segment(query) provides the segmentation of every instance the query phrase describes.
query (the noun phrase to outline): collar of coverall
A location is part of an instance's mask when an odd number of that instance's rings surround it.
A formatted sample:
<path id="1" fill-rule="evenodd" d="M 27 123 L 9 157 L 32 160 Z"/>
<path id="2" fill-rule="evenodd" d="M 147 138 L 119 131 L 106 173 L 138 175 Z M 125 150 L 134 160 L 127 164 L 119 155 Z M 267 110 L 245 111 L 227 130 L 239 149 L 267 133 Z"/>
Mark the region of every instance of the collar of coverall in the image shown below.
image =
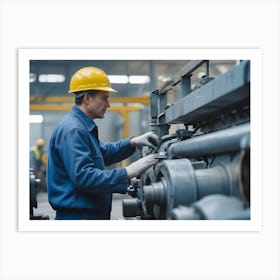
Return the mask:
<path id="1" fill-rule="evenodd" d="M 97 126 L 93 120 L 89 119 L 87 115 L 79 108 L 77 107 L 79 106 L 74 105 L 72 109 L 72 112 L 84 123 L 88 130 L 89 131 L 90 131 L 94 130 L 95 126 L 96 128 Z"/>

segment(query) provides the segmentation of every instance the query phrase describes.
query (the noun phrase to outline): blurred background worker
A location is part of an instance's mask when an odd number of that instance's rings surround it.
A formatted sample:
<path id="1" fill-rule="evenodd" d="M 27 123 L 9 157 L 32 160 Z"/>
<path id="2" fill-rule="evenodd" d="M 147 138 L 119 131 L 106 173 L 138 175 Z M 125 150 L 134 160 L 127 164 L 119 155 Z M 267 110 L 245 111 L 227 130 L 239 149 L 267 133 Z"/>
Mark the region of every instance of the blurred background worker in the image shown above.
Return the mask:
<path id="1" fill-rule="evenodd" d="M 132 155 L 137 147 L 148 146 L 155 148 L 159 141 L 157 136 L 153 132 L 148 132 L 140 136 L 129 139 L 123 139 L 116 142 L 106 143 L 99 139 L 98 132 L 94 119 L 104 118 L 105 111 L 110 107 L 109 94 L 117 92 L 111 86 L 109 79 L 104 71 L 95 67 L 86 67 L 77 71 L 71 78 L 69 92 L 75 96 L 75 103 L 71 112 L 66 115 L 55 128 L 50 139 L 47 172 L 48 195 L 50 204 L 56 212 L 56 219 L 65 220 L 77 220 L 81 219 L 102 220 L 110 219 L 113 193 L 127 193 L 130 178 L 139 176 L 143 172 L 155 164 L 157 160 L 154 154 L 142 158 L 126 167 L 109 169 L 105 169 L 105 167 L 125 159 Z"/>
<path id="2" fill-rule="evenodd" d="M 44 139 L 39 139 L 37 140 L 36 145 L 37 146 L 33 146 L 30 150 L 30 169 L 33 169 L 36 177 L 38 179 L 40 179 L 40 184 L 41 188 L 37 191 L 46 191 L 46 172 L 47 156 L 44 152 L 44 147 L 45 143 Z"/>

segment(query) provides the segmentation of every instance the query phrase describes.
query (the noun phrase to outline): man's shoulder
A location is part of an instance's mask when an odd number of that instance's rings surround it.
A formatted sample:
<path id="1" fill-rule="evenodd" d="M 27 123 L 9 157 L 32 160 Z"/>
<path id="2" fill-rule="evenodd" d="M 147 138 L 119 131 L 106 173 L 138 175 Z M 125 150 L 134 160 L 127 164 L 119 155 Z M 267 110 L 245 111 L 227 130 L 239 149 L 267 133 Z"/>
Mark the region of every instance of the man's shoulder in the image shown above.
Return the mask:
<path id="1" fill-rule="evenodd" d="M 81 130 L 81 131 L 85 130 L 85 128 L 82 121 L 76 116 L 70 112 L 61 119 L 61 120 L 57 125 L 54 130 L 54 133 L 66 133 L 70 132 L 74 130 Z"/>

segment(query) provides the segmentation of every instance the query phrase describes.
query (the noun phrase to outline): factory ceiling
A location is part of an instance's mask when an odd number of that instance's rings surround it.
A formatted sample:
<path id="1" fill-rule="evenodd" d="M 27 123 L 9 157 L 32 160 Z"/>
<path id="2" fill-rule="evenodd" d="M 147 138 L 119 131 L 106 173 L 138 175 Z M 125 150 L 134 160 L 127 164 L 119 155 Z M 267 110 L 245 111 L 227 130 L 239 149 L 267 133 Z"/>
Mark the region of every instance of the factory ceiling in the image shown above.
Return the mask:
<path id="1" fill-rule="evenodd" d="M 113 87 L 119 92 L 119 96 L 140 96 L 147 95 L 153 90 L 161 86 L 179 72 L 189 61 L 187 60 L 32 60 L 30 63 L 30 95 L 43 97 L 50 96 L 63 96 L 68 95 L 68 88 L 71 77 L 78 69 L 88 66 L 94 66 L 103 69 L 109 76 Z M 210 76 L 217 76 L 225 72 L 231 67 L 236 64 L 235 60 L 219 60 L 214 61 L 210 61 Z M 204 74 L 201 69 L 196 72 L 198 76 Z M 117 78 L 125 79 L 119 81 Z M 143 80 L 136 80 L 137 77 Z"/>

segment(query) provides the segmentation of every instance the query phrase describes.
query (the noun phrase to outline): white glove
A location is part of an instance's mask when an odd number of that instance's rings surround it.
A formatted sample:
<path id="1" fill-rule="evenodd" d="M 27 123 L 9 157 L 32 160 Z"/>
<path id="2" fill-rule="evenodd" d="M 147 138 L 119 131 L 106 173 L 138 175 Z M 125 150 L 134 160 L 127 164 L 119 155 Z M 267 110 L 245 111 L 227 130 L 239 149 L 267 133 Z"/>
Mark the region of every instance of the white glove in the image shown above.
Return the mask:
<path id="1" fill-rule="evenodd" d="M 140 159 L 126 167 L 125 166 L 127 173 L 128 177 L 130 178 L 139 176 L 140 174 L 149 168 L 157 163 L 158 159 L 156 159 L 156 155 L 155 154 L 151 154 L 149 155 L 144 157 Z"/>
<path id="2" fill-rule="evenodd" d="M 156 149 L 156 147 L 159 143 L 159 139 L 157 135 L 155 133 L 151 132 L 148 132 L 142 135 L 137 137 L 133 137 L 130 142 L 134 146 L 136 146 L 140 148 L 144 146 L 148 146 L 154 149 Z"/>

